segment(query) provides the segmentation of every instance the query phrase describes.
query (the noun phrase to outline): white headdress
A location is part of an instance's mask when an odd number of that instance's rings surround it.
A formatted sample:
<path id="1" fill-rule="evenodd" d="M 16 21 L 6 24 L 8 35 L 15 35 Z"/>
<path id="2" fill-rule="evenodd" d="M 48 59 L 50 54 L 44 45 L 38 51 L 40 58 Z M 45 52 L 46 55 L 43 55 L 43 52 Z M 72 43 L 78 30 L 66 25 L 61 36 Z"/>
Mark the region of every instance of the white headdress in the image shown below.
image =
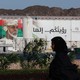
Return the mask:
<path id="1" fill-rule="evenodd" d="M 16 25 L 17 27 L 18 23 L 18 20 L 14 20 L 10 19 L 8 21 L 7 19 L 5 26 L 3 28 L 6 32 L 7 30 L 7 26 L 15 26 Z"/>
<path id="2" fill-rule="evenodd" d="M 6 24 L 6 26 L 9 26 L 18 25 L 18 20 L 14 20 L 10 19 L 12 20 L 8 20 Z"/>

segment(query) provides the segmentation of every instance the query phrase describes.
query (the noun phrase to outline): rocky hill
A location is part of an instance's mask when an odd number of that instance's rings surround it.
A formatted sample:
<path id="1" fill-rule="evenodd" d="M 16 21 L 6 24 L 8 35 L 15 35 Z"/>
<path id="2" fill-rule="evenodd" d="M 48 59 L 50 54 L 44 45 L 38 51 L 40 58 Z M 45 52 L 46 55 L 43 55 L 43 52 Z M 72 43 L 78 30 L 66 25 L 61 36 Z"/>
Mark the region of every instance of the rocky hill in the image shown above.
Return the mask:
<path id="1" fill-rule="evenodd" d="M 35 6 L 31 6 L 24 9 L 18 9 L 14 10 L 10 9 L 0 9 L 0 15 L 22 15 L 35 16 L 80 16 L 80 8 L 76 8 L 64 9 L 57 7 L 51 7 L 51 8 L 47 6 L 41 6 L 37 5 Z"/>

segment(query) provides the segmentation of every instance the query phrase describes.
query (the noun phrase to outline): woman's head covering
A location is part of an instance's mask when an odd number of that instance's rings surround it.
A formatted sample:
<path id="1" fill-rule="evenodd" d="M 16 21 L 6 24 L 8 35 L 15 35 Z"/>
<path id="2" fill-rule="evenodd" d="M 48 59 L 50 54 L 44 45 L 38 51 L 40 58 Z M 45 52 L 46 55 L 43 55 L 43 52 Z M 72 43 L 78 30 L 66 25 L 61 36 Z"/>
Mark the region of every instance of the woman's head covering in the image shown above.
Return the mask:
<path id="1" fill-rule="evenodd" d="M 53 51 L 54 50 L 56 52 L 68 52 L 68 49 L 65 41 L 62 37 L 58 36 L 51 39 L 51 41 L 52 43 L 50 44 L 54 45 Z"/>

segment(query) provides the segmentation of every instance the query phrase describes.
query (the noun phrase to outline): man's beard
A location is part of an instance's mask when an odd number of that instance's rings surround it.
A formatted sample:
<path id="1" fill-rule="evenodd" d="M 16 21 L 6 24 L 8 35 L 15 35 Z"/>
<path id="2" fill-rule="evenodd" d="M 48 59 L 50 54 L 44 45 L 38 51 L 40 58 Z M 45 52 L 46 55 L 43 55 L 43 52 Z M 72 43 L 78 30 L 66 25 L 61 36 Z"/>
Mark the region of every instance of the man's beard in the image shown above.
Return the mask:
<path id="1" fill-rule="evenodd" d="M 8 31 L 9 35 L 14 38 L 17 38 L 17 33 L 16 32 L 10 33 L 9 29 Z"/>

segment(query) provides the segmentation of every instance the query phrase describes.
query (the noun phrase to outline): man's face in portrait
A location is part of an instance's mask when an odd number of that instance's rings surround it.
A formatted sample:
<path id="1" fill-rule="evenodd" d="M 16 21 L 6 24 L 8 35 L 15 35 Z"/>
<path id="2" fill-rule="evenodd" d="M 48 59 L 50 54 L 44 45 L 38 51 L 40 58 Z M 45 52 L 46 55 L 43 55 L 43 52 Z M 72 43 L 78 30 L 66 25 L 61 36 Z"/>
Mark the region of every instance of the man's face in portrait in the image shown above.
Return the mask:
<path id="1" fill-rule="evenodd" d="M 8 28 L 8 32 L 14 36 L 17 36 L 17 25 L 13 25 L 6 27 Z"/>
<path id="2" fill-rule="evenodd" d="M 12 37 L 13 38 L 17 37 L 18 25 L 17 21 L 11 20 L 13 21 L 9 21 L 7 24 L 7 29 L 8 35 Z M 8 37 L 8 36 L 7 35 L 7 37 Z"/>

